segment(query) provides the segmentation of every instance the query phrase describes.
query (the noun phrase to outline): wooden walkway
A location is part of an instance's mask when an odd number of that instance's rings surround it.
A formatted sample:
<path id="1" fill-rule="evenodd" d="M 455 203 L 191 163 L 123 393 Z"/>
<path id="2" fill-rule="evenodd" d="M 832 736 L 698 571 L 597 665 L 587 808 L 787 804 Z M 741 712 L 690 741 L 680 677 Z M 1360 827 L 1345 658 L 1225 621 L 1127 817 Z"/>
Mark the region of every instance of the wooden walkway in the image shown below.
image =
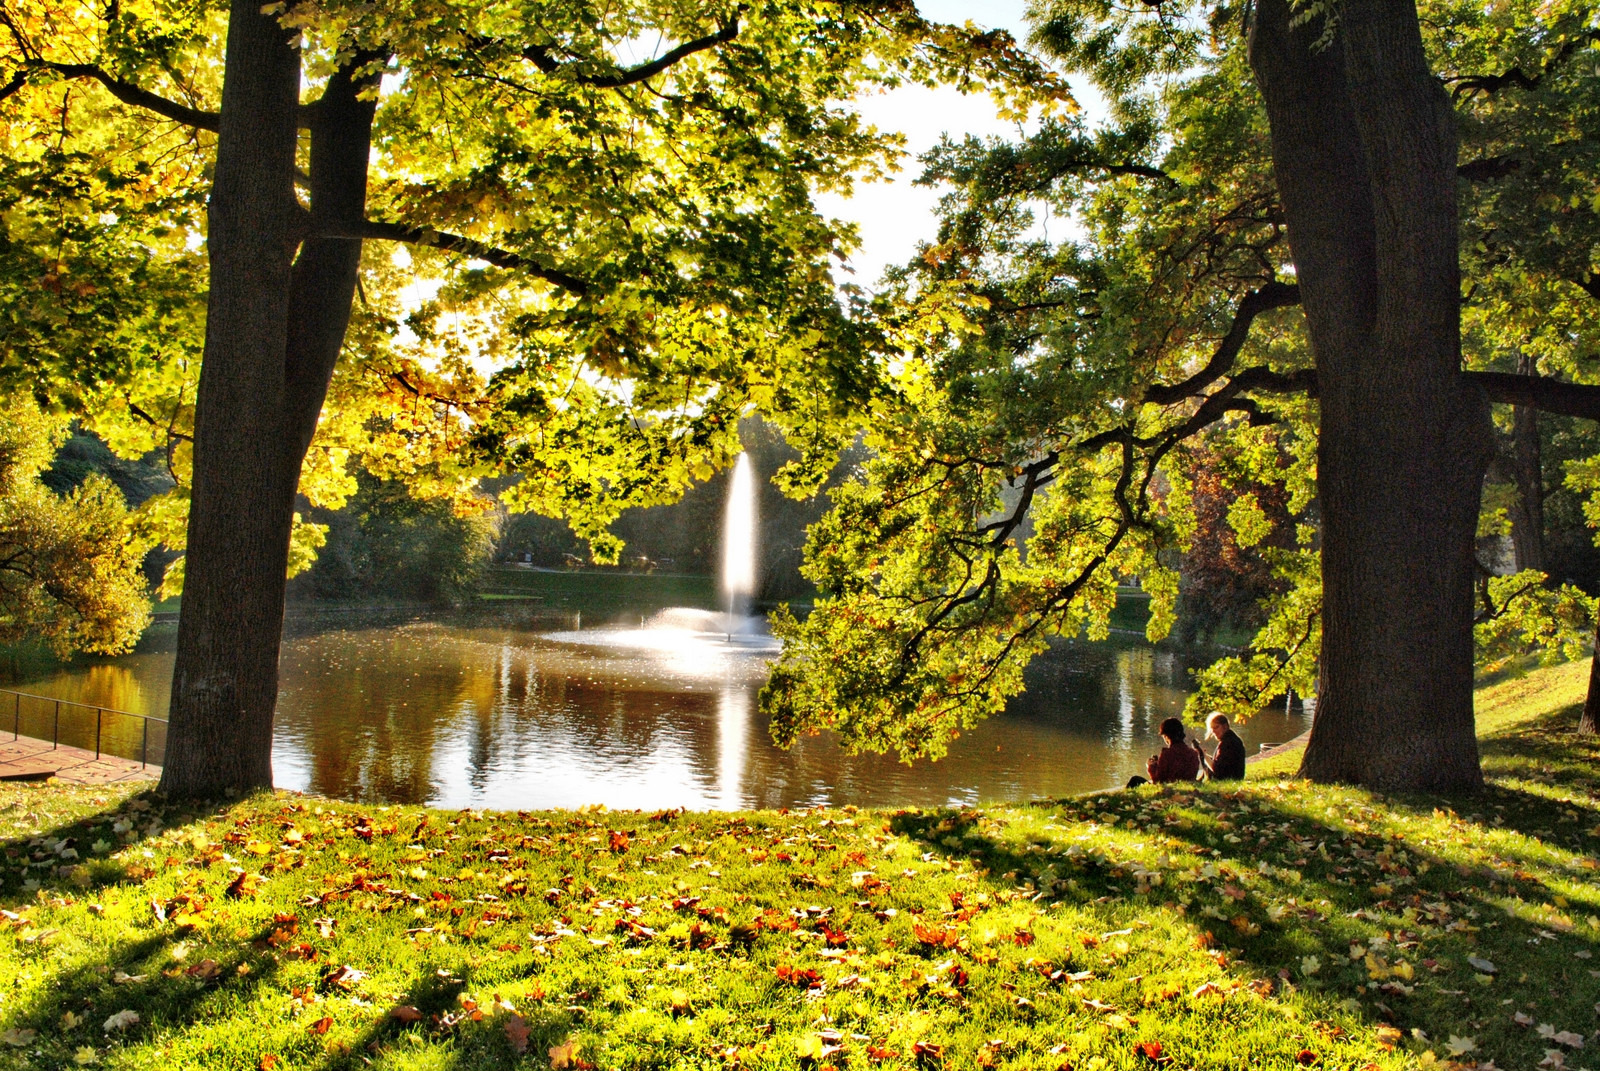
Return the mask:
<path id="1" fill-rule="evenodd" d="M 108 755 L 96 759 L 94 752 L 66 745 L 55 747 L 48 741 L 22 736 L 15 740 L 0 733 L 0 783 L 6 780 L 39 779 L 46 773 L 61 781 L 75 784 L 98 785 L 157 779 L 162 775 L 161 767 L 153 764 L 141 767 L 138 762 Z"/>

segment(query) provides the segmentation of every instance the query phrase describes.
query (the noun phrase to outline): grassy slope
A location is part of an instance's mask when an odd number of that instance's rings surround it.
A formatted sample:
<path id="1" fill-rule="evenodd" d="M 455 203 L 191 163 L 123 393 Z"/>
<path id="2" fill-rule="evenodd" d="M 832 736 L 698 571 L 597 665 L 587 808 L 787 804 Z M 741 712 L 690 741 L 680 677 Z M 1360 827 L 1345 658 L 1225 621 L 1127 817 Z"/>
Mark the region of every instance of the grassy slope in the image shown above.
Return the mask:
<path id="1" fill-rule="evenodd" d="M 1594 777 L 1600 746 L 1568 736 L 1581 666 L 1540 672 L 1481 693 L 1490 793 L 1469 801 L 1401 799 L 1258 778 L 1237 791 L 1156 789 L 978 811 L 696 814 L 444 812 L 265 796 L 193 814 L 141 797 L 79 788 L 1 786 L 0 939 L 0 1067 L 463 1068 L 564 1066 L 722 1068 L 922 1067 L 1105 1068 L 1300 1066 L 1383 1069 L 1484 1061 L 1530 1070 L 1554 1049 L 1570 1067 L 1595 1066 L 1600 930 L 1600 797 Z M 107 1028 L 125 1010 L 139 1021 Z"/>

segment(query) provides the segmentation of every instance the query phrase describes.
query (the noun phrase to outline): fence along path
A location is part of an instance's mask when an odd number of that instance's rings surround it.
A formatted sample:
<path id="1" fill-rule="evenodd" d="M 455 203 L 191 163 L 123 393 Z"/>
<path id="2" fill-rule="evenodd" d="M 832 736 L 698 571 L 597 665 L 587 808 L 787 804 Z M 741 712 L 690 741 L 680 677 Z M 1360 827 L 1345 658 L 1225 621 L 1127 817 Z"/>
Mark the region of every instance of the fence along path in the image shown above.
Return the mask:
<path id="1" fill-rule="evenodd" d="M 163 762 L 166 743 L 167 719 L 9 689 L 0 688 L 0 726 L 11 720 L 13 752 L 36 757 L 41 750 L 88 754 L 96 764 L 111 756 L 137 763 L 139 770 L 149 771 Z M 47 749 L 38 748 L 38 744 L 49 744 Z"/>

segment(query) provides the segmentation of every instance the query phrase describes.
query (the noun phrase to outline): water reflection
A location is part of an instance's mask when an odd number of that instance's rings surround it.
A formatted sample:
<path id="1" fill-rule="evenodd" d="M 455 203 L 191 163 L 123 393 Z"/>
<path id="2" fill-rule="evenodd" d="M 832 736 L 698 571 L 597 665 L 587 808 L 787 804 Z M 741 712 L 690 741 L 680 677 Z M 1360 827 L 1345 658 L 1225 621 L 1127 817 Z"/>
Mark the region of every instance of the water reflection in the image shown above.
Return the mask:
<path id="1" fill-rule="evenodd" d="M 293 637 L 285 642 L 274 759 L 279 786 L 348 798 L 523 809 L 603 803 L 613 807 L 776 807 L 815 804 L 926 805 L 1057 796 L 1118 785 L 1138 771 L 1157 746 L 1156 725 L 1181 710 L 1198 657 L 1134 642 L 1059 645 L 1029 667 L 1028 689 L 1007 712 L 964 735 L 941 762 L 906 766 L 884 756 L 849 756 L 829 737 L 807 738 L 787 753 L 772 746 L 754 700 L 765 673 L 765 653 L 707 640 L 663 651 L 609 643 L 593 633 L 562 637 L 524 627 L 476 627 L 416 622 L 392 627 L 338 629 Z M 159 651 L 33 677 L 28 690 L 144 713 L 165 714 L 172 655 Z M 1290 739 L 1306 728 L 1306 717 L 1280 710 L 1259 716 L 1242 730 L 1248 746 Z"/>

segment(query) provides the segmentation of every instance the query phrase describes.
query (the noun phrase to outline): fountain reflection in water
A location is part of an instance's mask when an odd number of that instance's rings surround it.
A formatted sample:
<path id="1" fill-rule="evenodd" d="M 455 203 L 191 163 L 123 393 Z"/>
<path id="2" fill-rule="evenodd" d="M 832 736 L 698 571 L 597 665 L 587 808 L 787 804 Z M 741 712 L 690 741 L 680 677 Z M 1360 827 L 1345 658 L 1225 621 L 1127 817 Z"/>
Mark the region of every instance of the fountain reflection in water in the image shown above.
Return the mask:
<path id="1" fill-rule="evenodd" d="M 718 766 L 716 779 L 720 804 L 734 809 L 742 805 L 752 703 L 751 681 L 764 676 L 765 661 L 781 650 L 781 645 L 767 630 L 764 618 L 751 613 L 757 591 L 757 488 L 748 455 L 741 455 L 733 470 L 724 514 L 722 567 L 719 579 L 722 613 L 688 607 L 671 607 L 658 611 L 638 628 L 602 628 L 551 633 L 542 638 L 559 644 L 609 649 L 651 659 L 659 672 L 714 685 L 718 702 Z"/>

